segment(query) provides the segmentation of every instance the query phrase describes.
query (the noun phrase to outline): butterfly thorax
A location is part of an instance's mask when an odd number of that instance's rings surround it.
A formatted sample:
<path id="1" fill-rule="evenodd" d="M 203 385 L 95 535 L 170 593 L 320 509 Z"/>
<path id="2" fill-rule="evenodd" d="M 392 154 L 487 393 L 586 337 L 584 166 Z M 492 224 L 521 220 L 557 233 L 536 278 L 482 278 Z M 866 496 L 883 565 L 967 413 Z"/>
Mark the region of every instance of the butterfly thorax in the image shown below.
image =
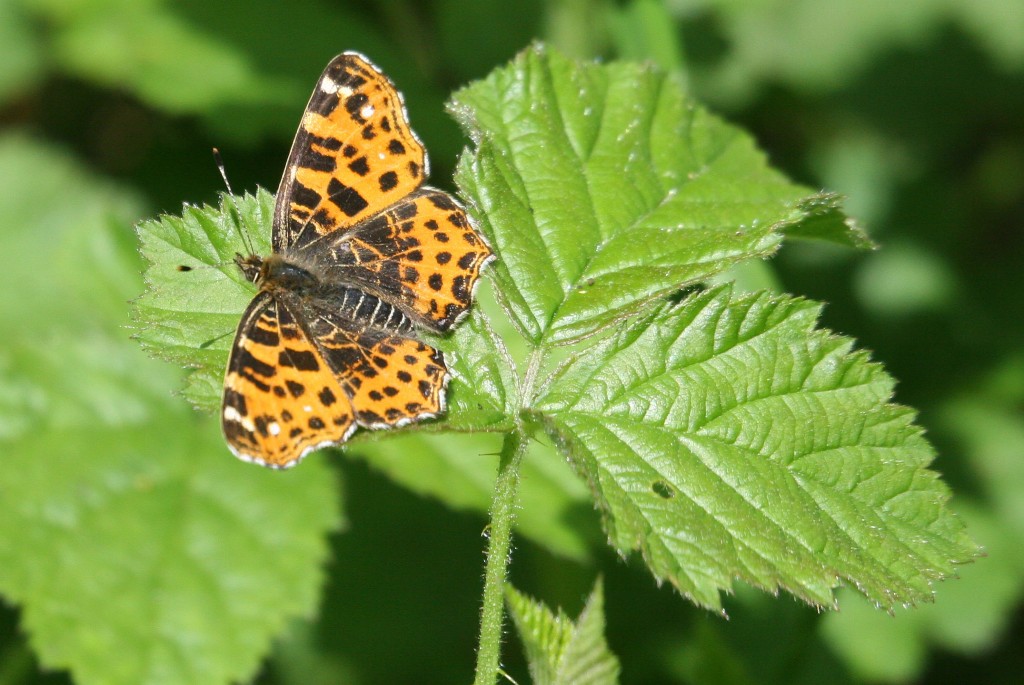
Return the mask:
<path id="1" fill-rule="evenodd" d="M 349 329 L 364 331 L 375 330 L 382 334 L 408 334 L 414 330 L 413 322 L 400 308 L 366 287 L 339 277 L 337 273 L 327 270 L 302 252 L 273 253 L 265 258 L 255 255 L 244 257 L 238 256 L 235 261 L 244 274 L 258 286 L 261 291 L 271 294 L 274 298 L 295 310 L 301 310 L 305 318 L 327 317 Z"/>
<path id="2" fill-rule="evenodd" d="M 316 292 L 320 285 L 321 281 L 314 273 L 313 269 L 296 261 L 279 254 L 274 254 L 262 259 L 255 281 L 261 290 L 274 291 L 284 290 L 297 295 L 302 295 Z"/>

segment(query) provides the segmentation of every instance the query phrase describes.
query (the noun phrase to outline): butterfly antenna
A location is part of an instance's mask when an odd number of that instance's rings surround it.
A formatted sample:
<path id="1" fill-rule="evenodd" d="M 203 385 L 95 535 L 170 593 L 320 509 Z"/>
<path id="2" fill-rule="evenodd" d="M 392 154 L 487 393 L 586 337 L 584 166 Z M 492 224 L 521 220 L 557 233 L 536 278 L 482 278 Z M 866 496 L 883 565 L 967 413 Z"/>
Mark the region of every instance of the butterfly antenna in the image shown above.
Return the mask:
<path id="1" fill-rule="evenodd" d="M 228 192 L 231 204 L 231 211 L 235 226 L 238 233 L 249 254 L 256 254 L 250 239 L 242 228 L 242 223 L 240 213 L 235 202 L 235 198 L 233 190 L 228 179 L 225 166 L 220 152 L 218 148 L 214 147 L 212 151 L 218 170 Z"/>
<path id="2" fill-rule="evenodd" d="M 199 349 L 205 349 L 209 347 L 218 341 L 232 334 L 235 331 L 229 331 L 221 335 L 215 337 L 204 342 L 199 345 Z"/>

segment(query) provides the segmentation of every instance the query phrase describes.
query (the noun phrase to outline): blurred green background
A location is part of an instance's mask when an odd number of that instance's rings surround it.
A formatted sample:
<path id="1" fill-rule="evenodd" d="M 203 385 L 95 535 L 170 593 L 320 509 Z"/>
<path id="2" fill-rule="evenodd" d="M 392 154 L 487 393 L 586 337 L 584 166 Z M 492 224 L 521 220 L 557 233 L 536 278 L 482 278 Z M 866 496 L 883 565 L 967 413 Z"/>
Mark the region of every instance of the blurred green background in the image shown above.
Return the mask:
<path id="1" fill-rule="evenodd" d="M 952 504 L 989 555 L 938 587 L 935 605 L 887 617 L 842 592 L 840 614 L 820 614 L 786 596 L 774 598 L 740 588 L 727 602 L 729 621 L 705 614 L 653 582 L 640 563 L 620 561 L 603 548 L 591 511 L 579 512 L 592 543 L 588 553 L 569 561 L 520 538 L 511 575 L 518 588 L 577 613 L 599 568 L 605 575 L 609 640 L 628 683 L 1021 682 L 1024 617 L 1024 142 L 1024 4 L 1018 0 L 561 0 L 459 0 L 350 2 L 251 0 L 0 0 L 0 238 L 3 260 L 0 336 L 54 345 L 56 311 L 17 287 L 52 281 L 71 304 L 91 294 L 139 290 L 135 274 L 106 270 L 112 254 L 134 251 L 133 222 L 192 203 L 214 202 L 223 187 L 209 151 L 220 147 L 235 191 L 276 187 L 292 135 L 315 78 L 329 58 L 343 50 L 361 50 L 386 71 L 404 93 L 413 125 L 430 150 L 433 184 L 451 189 L 451 172 L 465 140 L 442 106 L 452 90 L 498 66 L 536 38 L 578 57 L 649 59 L 684 72 L 695 97 L 754 133 L 773 162 L 801 183 L 839 191 L 882 249 L 864 254 L 807 244 L 790 244 L 772 264 L 777 288 L 827 302 L 823 324 L 855 338 L 898 379 L 897 401 L 914 406 L 940 455 L 935 465 L 956 493 Z M 456 512 L 402 488 L 356 458 L 332 462 L 344 483 L 347 532 L 336 536 L 320 616 L 287 631 L 256 682 L 463 683 L 471 678 L 482 567 L 483 513 Z M 64 673 L 40 673 L 19 623 L 19 608 L 0 607 L 0 683 L 70 682 Z M 0 439 L 17 434 L 27 410 L 46 411 L 16 381 L 20 356 L 0 347 Z M 157 386 L 150 404 L 109 399 L 108 413 L 126 417 L 177 401 L 165 391 L 172 369 L 157 382 L 128 370 L 133 387 Z M 93 225 L 113 228 L 111 245 L 48 245 L 40 236 Z M 126 327 L 128 306 L 119 295 L 106 310 L 79 314 Z M 58 392 L 73 397 L 84 382 L 70 358 Z M 520 683 L 527 682 L 517 644 L 510 638 L 505 661 Z M 52 349 L 88 354 L 88 340 L 62 340 Z"/>

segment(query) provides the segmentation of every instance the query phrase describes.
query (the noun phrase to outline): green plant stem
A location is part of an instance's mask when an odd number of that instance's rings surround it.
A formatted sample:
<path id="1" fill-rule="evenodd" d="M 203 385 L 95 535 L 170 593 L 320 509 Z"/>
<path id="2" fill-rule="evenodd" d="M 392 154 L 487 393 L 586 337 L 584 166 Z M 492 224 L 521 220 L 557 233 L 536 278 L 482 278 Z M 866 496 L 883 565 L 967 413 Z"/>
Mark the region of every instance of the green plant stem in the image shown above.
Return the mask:
<path id="1" fill-rule="evenodd" d="M 520 466 L 528 442 L 522 426 L 518 426 L 506 435 L 501 452 L 492 506 L 482 606 L 480 636 L 474 685 L 493 685 L 497 680 L 499 668 L 504 610 L 504 588 L 510 554 L 512 528 L 519 484 Z"/>

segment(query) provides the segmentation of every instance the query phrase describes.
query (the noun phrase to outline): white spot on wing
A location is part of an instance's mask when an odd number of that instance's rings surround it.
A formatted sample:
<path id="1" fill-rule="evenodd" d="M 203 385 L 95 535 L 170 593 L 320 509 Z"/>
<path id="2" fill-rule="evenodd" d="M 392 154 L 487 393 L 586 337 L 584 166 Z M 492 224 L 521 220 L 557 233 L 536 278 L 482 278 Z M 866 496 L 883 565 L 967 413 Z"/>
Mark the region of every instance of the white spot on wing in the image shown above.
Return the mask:
<path id="1" fill-rule="evenodd" d="M 255 430 L 253 422 L 248 418 L 240 414 L 235 407 L 229 405 L 224 407 L 223 416 L 225 420 L 241 424 L 245 429 L 251 432 Z"/>
<path id="2" fill-rule="evenodd" d="M 276 422 L 270 422 L 267 427 L 269 433 L 273 436 L 278 436 L 281 431 L 280 425 Z"/>
<path id="3" fill-rule="evenodd" d="M 368 104 L 361 108 L 360 113 L 364 119 L 369 119 L 375 112 L 374 106 Z"/>
<path id="4" fill-rule="evenodd" d="M 320 83 L 320 89 L 324 92 L 330 94 L 334 94 L 338 92 L 339 88 L 339 84 L 333 80 L 330 76 L 325 75 Z"/>

